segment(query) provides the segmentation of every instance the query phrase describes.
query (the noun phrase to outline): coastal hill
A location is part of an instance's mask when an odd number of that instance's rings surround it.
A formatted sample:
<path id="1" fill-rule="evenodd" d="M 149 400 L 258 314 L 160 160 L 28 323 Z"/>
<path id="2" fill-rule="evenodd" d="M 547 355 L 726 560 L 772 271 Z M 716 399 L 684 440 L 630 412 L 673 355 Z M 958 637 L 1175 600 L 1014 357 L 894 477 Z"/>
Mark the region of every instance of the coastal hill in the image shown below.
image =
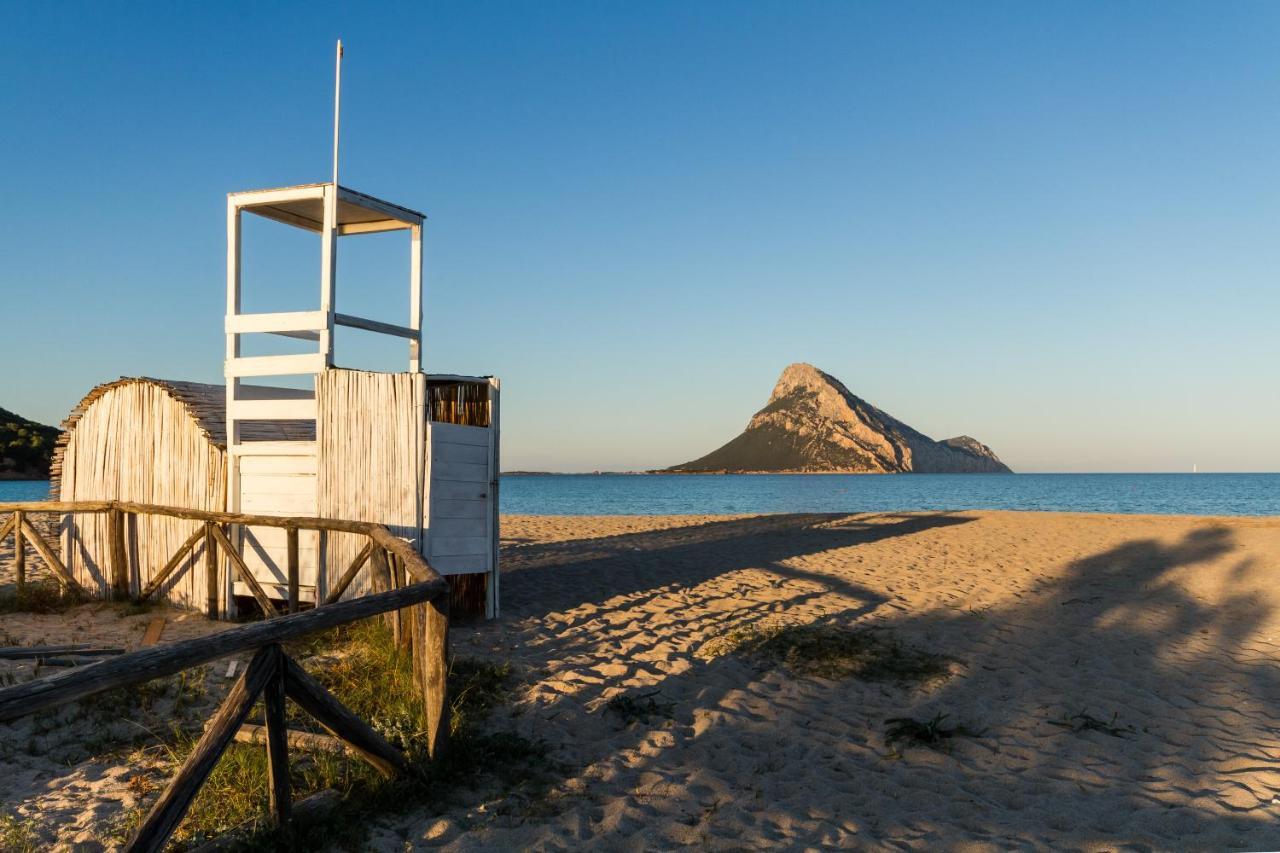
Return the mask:
<path id="1" fill-rule="evenodd" d="M 987 446 L 966 435 L 937 442 L 852 394 L 840 381 L 809 364 L 797 363 L 785 368 L 766 406 L 755 415 L 742 434 L 718 449 L 698 459 L 667 469 L 676 472 L 948 473 L 1012 473 Z"/>
<path id="2" fill-rule="evenodd" d="M 11 479 L 46 479 L 49 475 L 50 463 L 55 443 L 60 432 L 57 428 L 36 423 L 0 407 L 0 480 Z"/>

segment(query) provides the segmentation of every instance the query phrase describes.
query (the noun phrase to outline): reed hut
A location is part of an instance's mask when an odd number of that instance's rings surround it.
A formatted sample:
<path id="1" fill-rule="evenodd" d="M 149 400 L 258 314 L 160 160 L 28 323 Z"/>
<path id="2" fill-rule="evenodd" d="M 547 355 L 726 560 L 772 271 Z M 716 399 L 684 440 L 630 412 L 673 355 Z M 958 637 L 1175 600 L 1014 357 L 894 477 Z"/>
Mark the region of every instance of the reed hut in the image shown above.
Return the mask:
<path id="1" fill-rule="evenodd" d="M 121 500 L 260 515 L 313 516 L 380 523 L 416 546 L 438 572 L 451 578 L 457 611 L 498 615 L 498 560 L 499 381 L 491 376 L 434 375 L 423 372 L 421 354 L 422 214 L 331 183 L 229 194 L 227 208 L 228 243 L 225 386 L 142 378 L 121 380 L 95 387 L 67 418 L 55 458 L 54 493 L 60 500 Z M 241 218 L 247 213 L 320 235 L 321 251 L 320 310 L 247 314 L 241 310 Z M 336 312 L 336 257 L 338 237 L 404 230 L 410 243 L 410 317 L 404 326 Z M 320 602 L 362 547 L 355 536 L 302 531 L 298 543 L 300 599 Z M 397 373 L 344 369 L 336 364 L 333 335 L 337 325 L 407 340 L 410 370 Z M 125 536 L 139 574 L 129 581 L 136 593 L 193 532 L 193 523 L 163 518 L 133 521 Z M 252 574 L 270 597 L 287 598 L 285 530 L 242 526 L 232 532 Z M 108 553 L 106 521 L 89 515 L 67 518 L 61 540 L 67 566 L 87 589 L 106 590 L 110 583 L 91 555 Z M 203 551 L 198 547 L 161 590 L 171 602 L 198 607 L 204 600 Z M 245 341 L 264 336 L 302 341 L 307 351 L 281 355 L 243 355 Z M 251 592 L 228 571 L 219 571 L 226 582 L 218 612 L 232 615 Z M 346 596 L 367 592 L 367 579 L 348 587 Z"/>
<path id="2" fill-rule="evenodd" d="M 124 500 L 207 510 L 226 509 L 226 442 L 223 418 L 224 390 L 221 386 L 145 378 L 124 378 L 92 388 L 65 420 L 53 456 L 51 493 L 55 500 Z M 109 574 L 94 556 L 109 554 L 107 520 L 103 515 L 86 514 L 67 517 L 62 530 L 63 563 L 85 589 L 106 591 L 110 584 Z M 159 516 L 132 519 L 127 543 L 141 572 L 156 572 L 190 535 L 192 523 Z M 197 606 L 205 589 L 203 545 L 164 587 L 163 594 L 178 605 Z M 135 594 L 151 579 L 147 574 L 133 581 Z"/>

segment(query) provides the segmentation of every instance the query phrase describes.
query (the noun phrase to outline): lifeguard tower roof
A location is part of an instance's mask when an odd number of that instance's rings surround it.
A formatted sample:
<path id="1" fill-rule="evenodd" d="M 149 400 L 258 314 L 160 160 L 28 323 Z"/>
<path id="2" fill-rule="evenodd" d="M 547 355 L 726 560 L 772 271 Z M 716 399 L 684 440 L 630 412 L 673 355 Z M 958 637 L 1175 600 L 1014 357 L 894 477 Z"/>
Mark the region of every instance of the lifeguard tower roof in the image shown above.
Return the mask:
<path id="1" fill-rule="evenodd" d="M 332 186 L 329 182 L 229 193 L 229 201 L 235 206 L 263 217 L 321 234 L 325 226 L 325 189 Z M 336 226 L 339 235 L 399 230 L 422 224 L 426 217 L 423 213 L 339 185 L 337 189 L 336 210 Z"/>

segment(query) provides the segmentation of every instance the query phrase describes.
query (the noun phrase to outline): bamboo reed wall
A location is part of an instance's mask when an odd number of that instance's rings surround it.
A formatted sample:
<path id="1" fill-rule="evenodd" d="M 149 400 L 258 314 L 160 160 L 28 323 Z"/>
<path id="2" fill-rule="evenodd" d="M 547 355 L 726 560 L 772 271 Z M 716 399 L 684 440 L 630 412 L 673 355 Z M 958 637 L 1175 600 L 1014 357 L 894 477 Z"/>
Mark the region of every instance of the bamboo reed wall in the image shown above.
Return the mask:
<path id="1" fill-rule="evenodd" d="M 422 375 L 409 373 L 385 374 L 331 368 L 317 378 L 317 483 L 318 513 L 323 517 L 376 522 L 418 547 L 424 496 L 423 469 L 425 388 Z M 336 533 L 328 535 L 324 562 L 330 582 L 342 574 L 364 544 L 362 537 Z M 369 592 L 369 573 L 363 571 L 343 595 L 346 599 Z"/>
<path id="2" fill-rule="evenodd" d="M 488 427 L 492 424 L 488 381 L 442 381 L 429 379 L 427 383 L 428 405 L 432 421 L 471 426 Z"/>
<path id="3" fill-rule="evenodd" d="M 147 379 L 125 379 L 95 388 L 68 417 L 57 452 L 52 494 L 62 501 L 112 499 L 208 510 L 226 509 L 226 454 L 217 437 L 223 403 L 223 387 Z M 110 585 L 109 572 L 100 563 L 109 555 L 107 515 L 68 515 L 62 526 L 63 561 L 82 586 L 105 595 Z M 132 592 L 137 593 L 181 546 L 197 523 L 158 516 L 131 517 L 125 543 L 138 573 L 130 580 Z M 203 543 L 164 585 L 160 594 L 179 605 L 203 607 L 205 583 Z"/>

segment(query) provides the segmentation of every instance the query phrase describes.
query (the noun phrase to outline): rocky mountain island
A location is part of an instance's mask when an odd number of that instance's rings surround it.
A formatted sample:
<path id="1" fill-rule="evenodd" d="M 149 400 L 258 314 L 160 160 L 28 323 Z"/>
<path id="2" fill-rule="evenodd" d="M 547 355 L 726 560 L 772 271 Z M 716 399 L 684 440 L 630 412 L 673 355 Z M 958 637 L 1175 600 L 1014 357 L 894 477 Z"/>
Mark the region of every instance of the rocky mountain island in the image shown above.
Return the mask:
<path id="1" fill-rule="evenodd" d="M 785 368 L 766 406 L 756 413 L 742 434 L 704 457 L 667 469 L 676 472 L 938 473 L 1012 473 L 987 446 L 970 437 L 961 436 L 940 441 L 933 440 L 852 394 L 839 380 L 809 364 L 797 363 Z"/>

